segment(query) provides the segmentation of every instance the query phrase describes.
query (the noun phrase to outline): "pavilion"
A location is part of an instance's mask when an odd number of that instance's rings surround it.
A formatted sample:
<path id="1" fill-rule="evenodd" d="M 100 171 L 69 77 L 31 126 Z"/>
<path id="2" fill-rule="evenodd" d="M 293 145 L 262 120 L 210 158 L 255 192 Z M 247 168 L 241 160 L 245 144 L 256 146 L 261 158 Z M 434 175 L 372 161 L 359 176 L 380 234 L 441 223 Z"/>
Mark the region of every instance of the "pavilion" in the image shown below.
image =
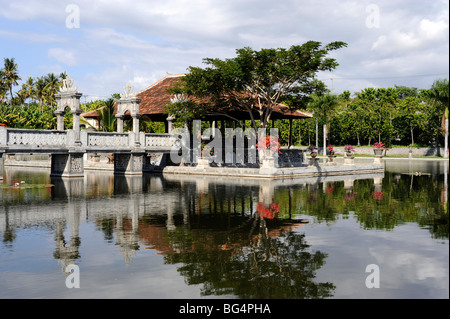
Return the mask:
<path id="1" fill-rule="evenodd" d="M 184 73 L 180 74 L 168 74 L 153 84 L 136 93 L 136 97 L 140 99 L 139 108 L 140 117 L 146 117 L 152 121 L 165 123 L 165 129 L 166 133 L 171 133 L 173 117 L 169 116 L 165 111 L 165 106 L 169 103 L 174 96 L 170 94 L 167 90 L 172 87 L 187 74 Z M 278 119 L 288 119 L 290 124 L 289 139 L 289 146 L 292 146 L 292 120 L 299 119 L 312 118 L 312 114 L 296 110 L 292 110 L 287 106 L 283 104 L 278 104 L 273 110 L 271 117 L 272 121 Z M 230 117 L 240 120 L 251 120 L 248 111 L 238 110 L 231 110 L 226 112 L 228 116 L 218 113 L 208 114 L 199 120 L 210 122 L 212 127 L 215 127 L 217 122 L 221 122 L 222 129 L 225 124 L 230 121 Z M 96 110 L 82 114 L 82 116 L 89 121 L 95 121 L 98 116 Z"/>

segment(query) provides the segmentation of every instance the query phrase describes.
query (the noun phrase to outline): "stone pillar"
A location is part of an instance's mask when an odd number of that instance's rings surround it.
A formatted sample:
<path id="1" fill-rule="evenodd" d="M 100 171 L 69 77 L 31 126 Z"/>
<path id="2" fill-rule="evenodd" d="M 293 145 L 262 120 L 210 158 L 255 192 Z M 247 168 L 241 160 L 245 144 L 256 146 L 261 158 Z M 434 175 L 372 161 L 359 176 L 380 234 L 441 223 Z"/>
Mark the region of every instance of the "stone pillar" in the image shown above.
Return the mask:
<path id="1" fill-rule="evenodd" d="M 84 152 L 69 152 L 71 153 L 51 154 L 51 176 L 56 177 L 84 177 Z"/>
<path id="2" fill-rule="evenodd" d="M 169 134 L 173 134 L 174 128 L 173 121 L 174 123 L 175 117 L 171 115 L 170 114 L 167 118 L 167 122 L 168 124 L 167 129 L 168 127 L 167 132 Z"/>
<path id="3" fill-rule="evenodd" d="M 115 116 L 117 120 L 117 132 L 119 133 L 123 133 L 123 116 L 117 115 Z"/>
<path id="4" fill-rule="evenodd" d="M 74 142 L 75 146 L 81 146 L 80 135 L 80 120 L 81 108 L 74 113 L 73 114 L 73 122 L 74 140 L 75 138 Z"/>
<path id="5" fill-rule="evenodd" d="M 55 111 L 55 112 L 57 119 L 57 130 L 59 131 L 63 131 L 64 129 L 64 116 L 65 112 L 63 111 Z"/>
<path id="6" fill-rule="evenodd" d="M 139 147 L 140 145 L 140 141 L 139 126 L 139 122 L 140 114 L 134 114 L 132 115 L 133 123 L 133 130 L 135 137 L 135 147 Z"/>
<path id="7" fill-rule="evenodd" d="M 0 151 L 0 181 L 3 180 L 3 171 L 4 163 L 3 156 L 3 152 Z"/>
<path id="8" fill-rule="evenodd" d="M 143 173 L 144 165 L 144 160 L 145 152 L 133 152 L 131 153 L 114 153 L 114 174 L 121 175 L 140 175 Z"/>

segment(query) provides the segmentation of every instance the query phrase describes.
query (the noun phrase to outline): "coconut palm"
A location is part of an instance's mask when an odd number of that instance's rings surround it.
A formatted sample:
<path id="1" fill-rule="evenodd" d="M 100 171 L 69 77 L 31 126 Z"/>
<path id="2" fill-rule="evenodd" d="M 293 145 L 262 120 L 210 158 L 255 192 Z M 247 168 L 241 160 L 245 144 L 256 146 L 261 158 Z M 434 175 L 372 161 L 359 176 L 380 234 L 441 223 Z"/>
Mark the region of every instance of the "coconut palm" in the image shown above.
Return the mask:
<path id="1" fill-rule="evenodd" d="M 10 99 L 11 97 L 10 103 L 12 106 L 13 102 L 13 98 L 12 87 L 18 85 L 18 81 L 22 80 L 21 79 L 18 73 L 18 68 L 16 63 L 15 62 L 14 58 L 5 58 L 4 61 L 3 76 L 7 86 L 10 92 Z"/>
<path id="2" fill-rule="evenodd" d="M 338 96 L 334 94 L 329 93 L 327 94 L 313 94 L 310 96 L 311 100 L 309 102 L 307 106 L 309 110 L 313 111 L 316 116 L 316 118 L 319 117 L 323 119 L 323 155 L 326 151 L 327 139 L 327 128 L 332 116 L 335 112 L 336 108 L 339 104 L 340 100 Z M 316 129 L 317 132 L 317 126 Z"/>
<path id="3" fill-rule="evenodd" d="M 34 82 L 34 86 L 35 96 L 39 102 L 39 109 L 42 113 L 42 104 L 45 99 L 45 95 L 46 91 L 45 92 L 46 83 L 44 79 L 45 78 L 40 77 Z"/>
<path id="4" fill-rule="evenodd" d="M 0 100 L 2 105 L 7 97 L 8 86 L 7 85 L 4 77 L 4 73 L 3 70 L 0 70 Z"/>
<path id="5" fill-rule="evenodd" d="M 115 102 L 116 101 L 112 98 L 109 99 L 105 101 L 105 106 L 102 108 L 98 110 L 99 116 L 99 121 L 100 125 L 99 130 L 101 130 L 107 132 L 114 132 L 116 129 L 116 119 L 113 113 L 114 113 Z"/>
<path id="6" fill-rule="evenodd" d="M 424 91 L 425 97 L 428 101 L 436 110 L 440 114 L 442 114 L 442 122 L 443 132 L 445 137 L 444 148 L 444 157 L 448 157 L 448 138 L 449 116 L 449 83 L 448 79 L 443 79 L 441 80 L 436 80 L 430 89 Z"/>
<path id="7" fill-rule="evenodd" d="M 58 91 L 62 83 L 59 77 L 52 73 L 48 73 L 44 78 L 45 83 L 45 95 L 47 103 L 48 103 L 52 108 L 55 101 L 54 95 L 59 92 Z"/>

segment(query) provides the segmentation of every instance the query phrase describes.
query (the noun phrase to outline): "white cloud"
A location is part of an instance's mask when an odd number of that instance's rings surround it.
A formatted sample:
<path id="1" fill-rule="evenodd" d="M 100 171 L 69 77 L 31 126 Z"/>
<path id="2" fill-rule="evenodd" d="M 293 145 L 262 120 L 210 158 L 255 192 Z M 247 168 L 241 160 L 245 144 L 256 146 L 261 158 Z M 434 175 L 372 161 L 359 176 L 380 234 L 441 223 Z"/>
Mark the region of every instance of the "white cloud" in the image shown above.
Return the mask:
<path id="1" fill-rule="evenodd" d="M 74 51 L 60 48 L 51 48 L 48 50 L 48 54 L 49 58 L 53 59 L 60 63 L 62 63 L 69 66 L 73 66 L 76 65 L 77 61 L 76 54 Z"/>
<path id="2" fill-rule="evenodd" d="M 8 31 L 3 25 L 0 37 L 6 40 L 5 46 L 14 54 L 16 45 L 26 46 L 20 51 L 23 56 L 20 60 L 33 59 L 33 53 L 36 49 L 28 44 L 39 42 L 49 61 L 35 61 L 36 65 L 48 65 L 56 62 L 67 67 L 76 78 L 92 81 L 106 75 L 110 76 L 95 83 L 87 83 L 85 87 L 98 90 L 95 95 L 109 95 L 111 80 L 115 79 L 115 86 L 121 88 L 128 80 L 140 87 L 146 80 L 162 78 L 167 72 L 174 73 L 185 72 L 190 65 L 202 66 L 202 59 L 208 57 L 228 58 L 234 56 L 236 49 L 248 46 L 258 49 L 265 47 L 287 47 L 313 40 L 325 43 L 338 40 L 347 42 L 349 46 L 334 53 L 340 65 L 333 73 L 325 74 L 326 78 L 344 79 L 335 83 L 335 88 L 357 90 L 372 81 L 367 78 L 383 75 L 388 77 L 419 74 L 448 72 L 448 1 L 436 1 L 430 4 L 417 0 L 395 2 L 384 0 L 377 1 L 380 11 L 380 28 L 368 28 L 365 23 L 368 14 L 366 8 L 372 2 L 340 1 L 287 0 L 275 3 L 268 0 L 224 1 L 194 0 L 110 1 L 103 0 L 95 1 L 80 0 L 76 2 L 80 10 L 80 29 L 68 29 L 65 25 L 67 4 L 54 0 L 48 0 L 43 3 L 32 0 L 12 1 L 0 0 L 1 9 L 0 16 L 15 23 Z M 390 81 L 377 81 L 377 86 L 392 85 Z M 360 80 L 349 81 L 345 78 L 364 78 Z M 128 74 L 122 71 L 122 65 L 128 69 Z M 122 75 L 117 77 L 112 70 Z M 19 45 L 15 39 L 23 40 Z"/>

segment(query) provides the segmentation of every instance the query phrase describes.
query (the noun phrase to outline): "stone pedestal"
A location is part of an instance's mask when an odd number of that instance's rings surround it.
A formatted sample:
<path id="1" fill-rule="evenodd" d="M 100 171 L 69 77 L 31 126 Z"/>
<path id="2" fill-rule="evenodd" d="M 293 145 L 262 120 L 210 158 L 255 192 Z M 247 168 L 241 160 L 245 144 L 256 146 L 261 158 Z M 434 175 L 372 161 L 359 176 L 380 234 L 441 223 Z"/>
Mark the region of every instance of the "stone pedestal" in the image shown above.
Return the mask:
<path id="1" fill-rule="evenodd" d="M 262 160 L 262 164 L 260 168 L 260 174 L 267 175 L 271 175 L 276 173 L 277 171 L 277 161 L 275 157 L 273 156 L 267 156 Z"/>
<path id="2" fill-rule="evenodd" d="M 197 161 L 198 165 L 197 163 L 197 168 L 202 168 L 200 169 L 206 168 L 210 166 L 209 163 L 209 159 L 207 158 L 198 158 Z"/>
<path id="3" fill-rule="evenodd" d="M 144 159 L 145 153 L 141 152 L 134 152 L 130 153 L 114 153 L 114 174 L 121 175 L 141 175 L 143 172 L 144 163 Z"/>
<path id="4" fill-rule="evenodd" d="M 375 155 L 374 158 L 374 164 L 382 164 L 382 157 L 384 156 L 379 155 Z"/>
<path id="5" fill-rule="evenodd" d="M 354 157 L 352 156 L 348 156 L 344 157 L 344 165 L 354 165 Z"/>
<path id="6" fill-rule="evenodd" d="M 308 165 L 311 166 L 318 166 L 318 163 L 319 159 L 317 158 L 310 158 L 308 162 Z"/>
<path id="7" fill-rule="evenodd" d="M 74 153 L 58 154 L 51 154 L 51 176 L 58 177 L 84 177 L 84 152 L 72 152 Z"/>
<path id="8" fill-rule="evenodd" d="M 336 155 L 328 155 L 328 165 L 335 165 L 337 164 L 336 159 Z"/>

